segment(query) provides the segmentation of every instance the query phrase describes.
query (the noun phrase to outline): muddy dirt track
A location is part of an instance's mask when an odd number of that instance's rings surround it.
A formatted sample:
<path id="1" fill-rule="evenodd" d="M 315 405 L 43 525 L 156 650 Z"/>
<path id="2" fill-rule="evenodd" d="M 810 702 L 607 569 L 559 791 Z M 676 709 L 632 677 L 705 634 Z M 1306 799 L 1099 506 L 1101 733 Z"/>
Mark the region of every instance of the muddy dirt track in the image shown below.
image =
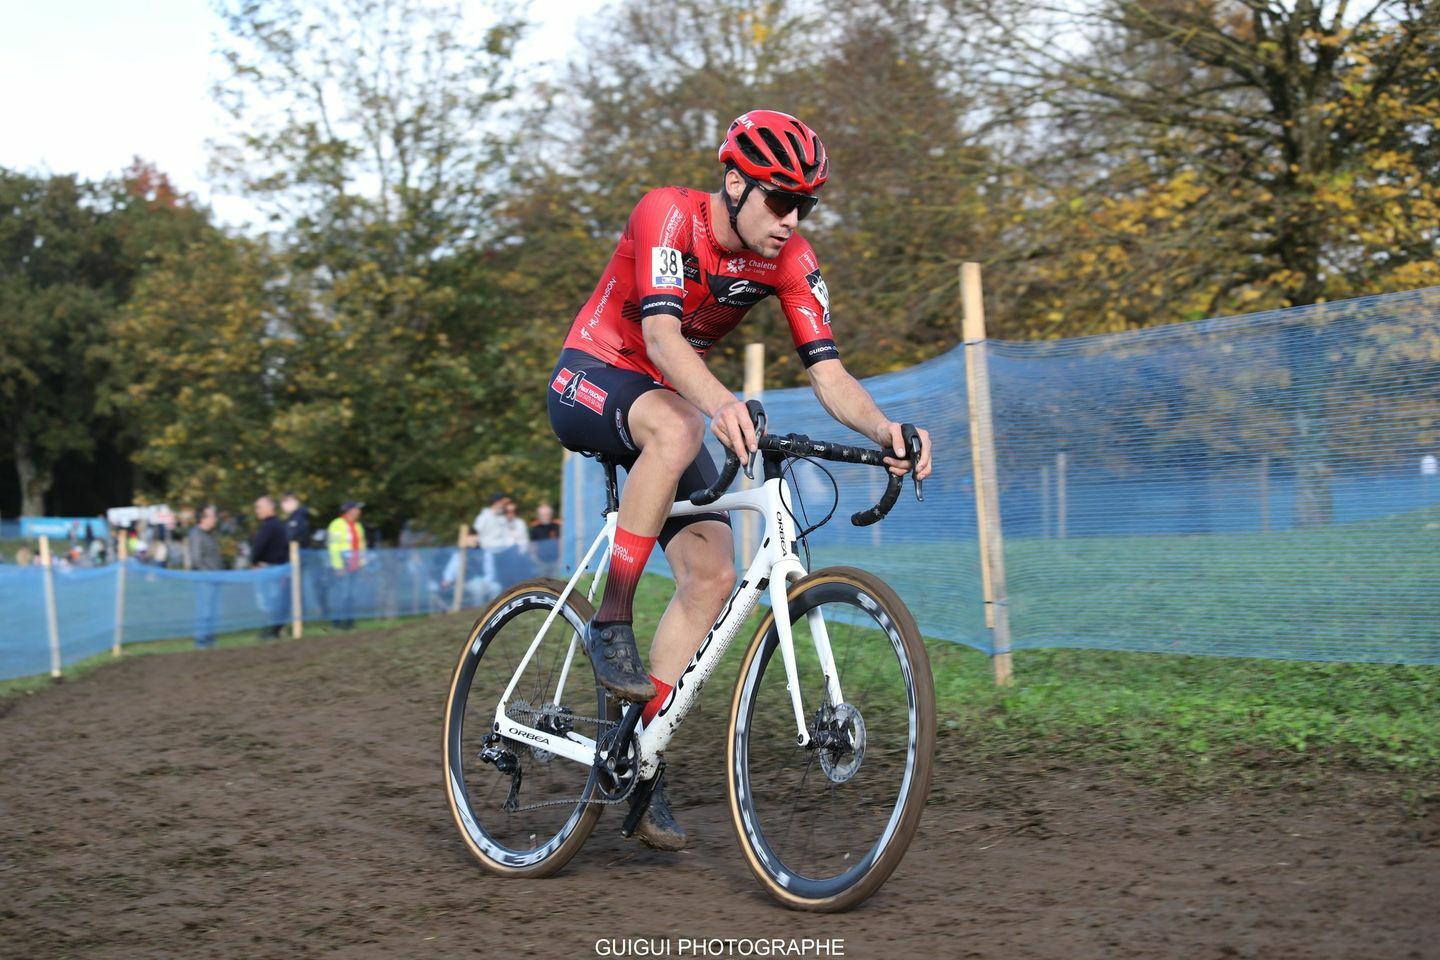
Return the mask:
<path id="1" fill-rule="evenodd" d="M 619 815 L 607 812 L 586 848 L 558 878 L 531 882 L 492 880 L 468 859 L 450 821 L 440 784 L 440 714 L 452 656 L 468 622 L 438 618 L 424 627 L 425 642 L 396 643 L 393 630 L 201 653 L 136 657 L 40 693 L 0 700 L 0 958 L 596 957 L 596 941 L 645 938 L 664 955 L 679 956 L 680 938 L 842 938 L 845 957 L 1067 958 L 1440 958 L 1440 833 L 1435 822 L 1408 818 L 1383 782 L 1356 780 L 1303 792 L 1280 790 L 1180 801 L 1094 768 L 1065 769 L 1031 760 L 1000 766 L 967 761 L 960 736 L 942 737 L 936 786 L 916 843 L 890 883 L 860 910 L 839 917 L 796 914 L 771 905 L 742 863 L 727 817 L 719 752 L 728 680 L 718 679 L 671 753 L 672 797 L 693 844 L 679 855 L 660 854 L 618 838 Z"/>

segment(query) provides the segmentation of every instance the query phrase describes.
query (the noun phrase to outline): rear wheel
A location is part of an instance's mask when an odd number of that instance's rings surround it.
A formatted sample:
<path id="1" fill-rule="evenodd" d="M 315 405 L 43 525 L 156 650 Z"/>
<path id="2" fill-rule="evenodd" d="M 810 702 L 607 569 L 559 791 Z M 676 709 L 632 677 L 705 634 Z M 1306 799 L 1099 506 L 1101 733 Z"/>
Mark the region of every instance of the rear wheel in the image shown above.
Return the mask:
<path id="1" fill-rule="evenodd" d="M 598 685 L 579 643 L 580 632 L 594 613 L 588 601 L 575 594 L 558 604 L 564 584 L 549 578 L 518 583 L 495 601 L 470 632 L 454 672 L 445 714 L 445 785 L 452 816 L 469 851 L 490 871 L 503 876 L 544 877 L 561 869 L 586 841 L 604 807 L 592 801 L 596 785 L 595 768 L 501 735 L 494 728 L 496 706 L 548 615 L 560 609 L 512 693 L 506 716 L 525 725 L 562 736 L 569 729 L 597 741 L 614 723 L 619 709 Z"/>
<path id="2" fill-rule="evenodd" d="M 928 797 L 936 728 L 934 694 L 928 658 L 913 617 L 895 593 L 879 579 L 861 570 L 839 567 L 820 571 L 797 582 L 789 591 L 789 610 L 809 747 L 797 745 L 797 726 L 773 611 L 764 618 L 743 662 L 732 705 L 728 741 L 727 769 L 732 817 L 748 866 L 769 893 L 790 908 L 820 911 L 846 910 L 865 900 L 885 882 L 908 850 Z M 821 630 L 828 636 L 844 700 L 833 702 L 813 639 Z"/>

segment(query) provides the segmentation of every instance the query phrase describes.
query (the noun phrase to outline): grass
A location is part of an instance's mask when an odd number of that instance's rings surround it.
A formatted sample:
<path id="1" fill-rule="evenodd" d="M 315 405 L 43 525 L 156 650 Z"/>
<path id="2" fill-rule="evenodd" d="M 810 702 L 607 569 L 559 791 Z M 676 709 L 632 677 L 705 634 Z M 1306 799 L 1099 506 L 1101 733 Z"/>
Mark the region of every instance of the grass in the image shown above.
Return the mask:
<path id="1" fill-rule="evenodd" d="M 1428 797 L 1440 799 L 1440 667 L 1284 661 L 1069 649 L 1022 651 L 1014 655 L 1015 683 L 1003 689 L 994 685 L 989 658 L 969 648 L 936 640 L 929 645 L 942 733 L 948 745 L 978 760 L 1023 757 L 1115 765 L 1140 778 L 1175 785 L 1299 781 L 1360 772 L 1382 772 Z M 412 622 L 370 621 L 361 627 L 389 626 L 384 648 L 421 678 L 447 670 L 456 645 L 436 643 L 457 633 L 456 621 L 422 618 Z M 760 608 L 730 650 L 704 696 L 710 710 L 724 713 L 743 648 L 763 612 Z M 671 581 L 647 575 L 636 596 L 636 632 L 640 637 L 651 635 L 669 597 Z M 126 656 L 191 650 L 190 640 L 168 640 L 126 647 Z M 0 696 L 39 690 L 52 683 L 46 676 L 0 682 Z M 67 679 L 85 675 L 114 660 L 106 654 L 67 668 Z M 257 645 L 254 630 L 220 638 L 221 647 Z"/>
<path id="2" fill-rule="evenodd" d="M 1268 771 L 1308 775 L 1336 771 L 1387 771 L 1421 783 L 1440 777 L 1440 667 L 1271 660 L 1066 649 L 1023 651 L 1014 655 L 1015 683 L 1003 688 L 995 686 L 990 657 L 959 644 L 928 642 L 942 730 L 979 756 L 1001 757 L 1028 754 L 1122 765 L 1141 777 L 1179 776 L 1196 783 L 1222 778 L 1249 780 Z M 646 576 L 636 597 L 636 635 L 652 633 L 670 593 L 669 580 Z M 711 682 L 729 691 L 744 646 L 761 614 L 756 612 Z"/>

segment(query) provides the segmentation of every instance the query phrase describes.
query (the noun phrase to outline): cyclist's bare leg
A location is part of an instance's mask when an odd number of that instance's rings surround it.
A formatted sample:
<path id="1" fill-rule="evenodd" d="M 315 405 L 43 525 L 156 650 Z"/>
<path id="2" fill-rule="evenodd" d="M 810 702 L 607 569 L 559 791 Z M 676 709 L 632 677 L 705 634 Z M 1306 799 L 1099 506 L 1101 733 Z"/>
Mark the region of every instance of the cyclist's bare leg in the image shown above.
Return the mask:
<path id="1" fill-rule="evenodd" d="M 705 425 L 703 417 L 692 404 L 668 390 L 653 390 L 638 397 L 631 406 L 628 419 L 630 435 L 642 452 L 628 472 L 619 507 L 618 525 L 638 535 L 653 537 L 659 533 L 667 517 L 680 476 L 696 457 L 703 443 Z"/>
<path id="2" fill-rule="evenodd" d="M 735 582 L 731 527 L 719 521 L 707 520 L 688 525 L 673 537 L 665 552 L 676 581 L 676 591 L 660 621 L 650 653 L 650 673 L 672 687 L 712 625 L 732 590 Z"/>

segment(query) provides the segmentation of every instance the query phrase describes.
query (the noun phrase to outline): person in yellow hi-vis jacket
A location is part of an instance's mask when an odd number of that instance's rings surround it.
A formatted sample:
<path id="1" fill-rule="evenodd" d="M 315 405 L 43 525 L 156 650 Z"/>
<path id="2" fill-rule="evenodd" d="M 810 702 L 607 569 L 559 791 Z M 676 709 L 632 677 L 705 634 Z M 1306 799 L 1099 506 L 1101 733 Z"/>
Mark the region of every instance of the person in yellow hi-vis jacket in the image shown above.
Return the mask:
<path id="1" fill-rule="evenodd" d="M 365 532 L 359 521 L 365 503 L 351 500 L 344 503 L 338 516 L 327 527 L 327 544 L 333 585 L 330 594 L 332 622 L 337 629 L 348 630 L 354 627 L 353 609 L 356 584 L 365 560 Z"/>

